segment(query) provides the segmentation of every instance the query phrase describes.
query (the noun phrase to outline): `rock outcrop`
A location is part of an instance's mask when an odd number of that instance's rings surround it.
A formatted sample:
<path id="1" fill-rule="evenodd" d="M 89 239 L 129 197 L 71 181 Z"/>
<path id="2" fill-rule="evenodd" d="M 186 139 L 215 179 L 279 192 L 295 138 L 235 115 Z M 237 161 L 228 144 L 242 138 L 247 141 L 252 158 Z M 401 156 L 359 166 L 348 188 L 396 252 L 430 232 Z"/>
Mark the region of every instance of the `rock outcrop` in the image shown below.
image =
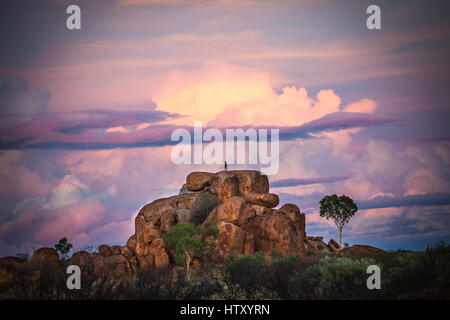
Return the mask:
<path id="1" fill-rule="evenodd" d="M 98 247 L 98 252 L 91 253 L 80 251 L 73 254 L 68 263 L 78 265 L 83 269 L 95 274 L 106 273 L 117 277 L 135 273 L 140 269 L 168 267 L 174 263 L 173 248 L 167 248 L 162 237 L 178 223 L 190 223 L 199 225 L 211 222 L 216 223 L 219 231 L 218 236 L 212 244 L 214 248 L 214 259 L 218 262 L 223 262 L 229 254 L 253 254 L 257 251 L 265 252 L 268 258 L 275 251 L 283 254 L 297 254 L 304 257 L 307 251 L 351 254 L 363 252 L 378 252 L 376 248 L 365 246 L 355 246 L 342 250 L 333 238 L 326 244 L 321 237 L 307 236 L 305 230 L 305 216 L 295 204 L 284 204 L 278 209 L 273 209 L 279 205 L 279 196 L 269 192 L 269 184 L 267 176 L 258 171 L 242 170 L 216 172 L 192 172 L 186 177 L 185 191 L 177 195 L 156 200 L 142 207 L 135 219 L 135 231 L 124 246 L 109 246 L 105 244 Z M 0 259 L 0 282 L 10 280 L 17 270 L 31 270 L 31 264 L 46 264 L 60 261 L 57 252 L 51 248 L 41 248 L 35 252 L 31 263 L 12 257 Z M 191 264 L 192 269 L 202 268 L 202 257 L 193 257 Z"/>
<path id="2" fill-rule="evenodd" d="M 46 264 L 51 263 L 57 261 L 59 261 L 59 256 L 56 250 L 52 248 L 48 248 L 44 247 L 43 248 L 39 248 L 34 254 L 32 260 L 33 264 Z"/>
<path id="3" fill-rule="evenodd" d="M 164 245 L 161 237 L 178 223 L 191 223 L 198 225 L 213 221 L 218 224 L 219 234 L 216 240 L 215 257 L 216 261 L 222 261 L 230 254 L 252 254 L 256 251 L 263 251 L 267 253 L 277 249 L 281 254 L 290 253 L 296 253 L 304 256 L 306 251 L 304 243 L 305 233 L 305 217 L 300 212 L 299 208 L 293 204 L 285 205 L 279 210 L 274 209 L 279 203 L 279 197 L 275 194 L 269 193 L 269 184 L 267 176 L 258 171 L 242 170 L 215 172 L 191 172 L 186 179 L 186 189 L 192 192 L 156 200 L 144 206 L 139 212 L 135 220 L 135 234 L 131 236 L 126 245 L 127 256 L 134 256 L 141 267 L 166 267 L 172 260 L 171 253 Z"/>

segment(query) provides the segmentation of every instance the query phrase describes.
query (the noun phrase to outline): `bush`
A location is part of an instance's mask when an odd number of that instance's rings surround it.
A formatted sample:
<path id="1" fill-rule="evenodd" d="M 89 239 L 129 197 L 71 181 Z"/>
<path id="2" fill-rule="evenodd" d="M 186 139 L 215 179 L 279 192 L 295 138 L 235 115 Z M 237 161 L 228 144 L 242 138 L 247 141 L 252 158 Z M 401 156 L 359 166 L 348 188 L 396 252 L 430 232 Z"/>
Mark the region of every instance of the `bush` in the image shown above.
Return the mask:
<path id="1" fill-rule="evenodd" d="M 450 269 L 447 265 L 450 260 L 450 246 L 440 243 L 422 252 L 393 251 L 369 256 L 343 257 L 330 253 L 323 253 L 301 258 L 297 255 L 289 254 L 284 256 L 272 251 L 272 262 L 266 261 L 264 252 L 258 252 L 254 255 L 238 256 L 229 256 L 225 265 L 208 265 L 207 271 L 191 270 L 191 276 L 187 278 L 185 269 L 165 269 L 151 268 L 132 275 L 124 275 L 118 278 L 112 277 L 112 270 L 95 271 L 94 264 L 83 265 L 81 272 L 81 290 L 68 290 L 66 286 L 66 269 L 67 265 L 66 261 L 33 265 L 19 273 L 14 273 L 14 277 L 8 287 L 0 288 L 6 293 L 6 289 L 18 299 L 143 299 L 379 299 L 450 299 Z M 369 276 L 366 272 L 368 266 L 373 264 L 381 267 L 381 290 L 369 290 L 365 284 Z M 192 225 L 188 226 L 189 233 L 202 241 L 215 235 L 217 231 L 212 224 L 196 228 Z"/>
<path id="2" fill-rule="evenodd" d="M 375 298 L 377 294 L 376 290 L 368 290 L 366 283 L 368 276 L 366 272 L 368 266 L 376 263 L 371 259 L 364 258 L 356 260 L 348 258 L 333 258 L 326 256 L 317 264 L 310 266 L 302 273 L 293 279 L 297 287 L 299 294 L 298 298 L 309 299 L 356 299 Z"/>
<path id="3" fill-rule="evenodd" d="M 230 256 L 225 267 L 225 273 L 230 282 L 235 284 L 239 287 L 242 298 L 251 300 L 265 298 L 267 297 L 267 292 L 264 292 L 265 287 L 264 285 L 267 268 L 267 263 L 265 260 L 265 254 L 262 252 L 258 252 L 254 255 L 246 255 L 237 257 L 235 256 Z"/>
<path id="4" fill-rule="evenodd" d="M 447 246 L 442 243 L 438 243 L 435 247 L 428 247 L 425 252 L 415 252 L 411 253 L 399 252 L 391 252 L 377 258 L 383 264 L 386 275 L 384 275 L 386 292 L 386 298 L 403 299 L 446 299 L 450 298 L 450 271 L 447 266 L 450 259 L 450 246 Z"/>
<path id="5" fill-rule="evenodd" d="M 268 266 L 268 270 L 265 276 L 264 285 L 267 291 L 271 292 L 274 297 L 281 299 L 290 299 L 296 296 L 297 289 L 292 280 L 306 268 L 306 259 L 301 259 L 299 255 L 289 254 L 272 261 Z"/>
<path id="6" fill-rule="evenodd" d="M 169 268 L 150 268 L 152 269 L 143 270 L 138 273 L 134 281 L 130 281 L 126 287 L 124 296 L 126 299 L 167 300 L 173 300 L 177 299 L 184 300 L 193 300 L 210 299 L 218 290 L 215 283 L 210 281 L 203 272 L 197 272 L 187 280 L 185 269 L 174 271 Z"/>

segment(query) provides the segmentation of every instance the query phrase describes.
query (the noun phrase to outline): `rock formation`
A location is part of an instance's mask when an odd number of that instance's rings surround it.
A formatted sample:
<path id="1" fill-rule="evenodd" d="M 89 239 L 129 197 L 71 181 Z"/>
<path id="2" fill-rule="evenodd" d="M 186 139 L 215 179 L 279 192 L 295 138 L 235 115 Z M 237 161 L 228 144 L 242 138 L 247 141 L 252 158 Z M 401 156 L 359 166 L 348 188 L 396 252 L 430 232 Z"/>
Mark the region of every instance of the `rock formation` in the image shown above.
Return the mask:
<path id="1" fill-rule="evenodd" d="M 178 223 L 191 223 L 198 225 L 213 221 L 217 224 L 219 234 L 215 242 L 214 257 L 217 262 L 223 262 L 229 254 L 253 254 L 257 251 L 263 251 L 269 259 L 274 250 L 282 254 L 297 254 L 304 257 L 308 251 L 323 251 L 340 252 L 339 246 L 333 239 L 326 245 L 321 237 L 306 236 L 305 227 L 305 216 L 295 204 L 284 204 L 278 210 L 274 208 L 280 203 L 277 195 L 269 192 L 269 184 L 267 176 L 258 171 L 242 170 L 216 172 L 192 172 L 186 177 L 185 192 L 166 198 L 158 199 L 141 208 L 135 220 L 135 232 L 124 246 L 109 246 L 105 244 L 99 246 L 98 252 L 90 253 L 83 251 L 75 252 L 68 262 L 90 270 L 95 273 L 106 272 L 118 277 L 125 274 L 134 274 L 137 270 L 153 267 L 166 267 L 172 265 L 174 260 L 170 249 L 165 246 L 162 236 Z M 29 268 L 30 264 L 16 258 L 0 258 L 0 278 L 9 278 L 11 268 L 17 270 Z M 53 263 L 60 261 L 57 252 L 51 248 L 40 248 L 33 256 L 33 264 Z M 193 257 L 192 268 L 196 269 L 201 268 L 201 257 Z"/>
<path id="2" fill-rule="evenodd" d="M 216 241 L 215 255 L 216 261 L 222 261 L 230 254 L 252 254 L 256 251 L 263 251 L 268 254 L 273 250 L 278 250 L 281 254 L 294 253 L 304 256 L 306 252 L 304 244 L 305 232 L 305 219 L 298 207 L 292 204 L 284 205 L 280 210 L 272 209 L 279 204 L 279 197 L 275 194 L 269 193 L 269 184 L 267 176 L 262 174 L 258 171 L 238 170 L 218 172 L 214 174 L 206 172 L 193 172 L 188 175 L 186 181 L 186 187 L 189 193 L 156 200 L 142 208 L 135 220 L 135 234 L 131 236 L 127 243 L 130 253 L 130 257 L 134 257 L 141 267 L 158 266 L 166 266 L 171 262 L 170 252 L 164 245 L 162 236 L 178 223 L 192 223 L 197 225 L 211 221 L 216 221 L 220 233 Z"/>
<path id="3" fill-rule="evenodd" d="M 333 239 L 328 245 L 324 243 L 322 237 L 307 237 L 305 230 L 305 216 L 295 204 L 284 204 L 278 210 L 274 208 L 280 203 L 277 195 L 269 192 L 269 184 L 267 176 L 258 171 L 244 170 L 213 172 L 192 172 L 187 176 L 185 186 L 186 191 L 174 196 L 155 200 L 141 208 L 135 220 L 135 232 L 128 240 L 124 247 L 101 245 L 98 250 L 99 254 L 89 254 L 75 253 L 72 258 L 73 262 L 86 263 L 94 261 L 101 266 L 107 266 L 118 273 L 133 272 L 138 268 L 165 267 L 173 263 L 172 252 L 165 245 L 162 237 L 178 223 L 191 223 L 198 225 L 213 221 L 217 224 L 219 233 L 215 243 L 215 253 L 214 257 L 217 262 L 223 262 L 229 254 L 253 254 L 257 251 L 264 251 L 268 257 L 275 250 L 284 255 L 290 253 L 304 257 L 307 251 L 326 251 L 339 252 L 339 247 Z M 201 268 L 201 257 L 194 257 L 192 267 Z"/>

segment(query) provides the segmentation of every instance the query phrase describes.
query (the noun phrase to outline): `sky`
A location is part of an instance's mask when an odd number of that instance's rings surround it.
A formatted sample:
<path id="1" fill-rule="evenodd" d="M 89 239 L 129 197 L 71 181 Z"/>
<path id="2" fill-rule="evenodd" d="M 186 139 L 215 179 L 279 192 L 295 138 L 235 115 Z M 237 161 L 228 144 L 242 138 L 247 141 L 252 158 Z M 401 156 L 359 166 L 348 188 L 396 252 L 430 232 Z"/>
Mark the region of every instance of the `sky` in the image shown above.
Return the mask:
<path id="1" fill-rule="evenodd" d="M 0 4 L 0 205 L 0 256 L 14 255 L 43 246 L 52 246 L 65 236 L 76 250 L 105 243 L 112 245 L 124 244 L 134 232 L 134 218 L 142 206 L 158 198 L 177 194 L 189 172 L 198 170 L 216 172 L 222 169 L 222 164 L 175 165 L 171 160 L 171 133 L 178 128 L 191 128 L 196 120 L 211 128 L 267 127 L 280 129 L 279 172 L 269 177 L 271 191 L 280 195 L 280 204 L 295 202 L 306 215 L 306 231 L 308 235 L 339 239 L 339 234 L 333 223 L 319 217 L 319 200 L 327 194 L 350 195 L 360 209 L 343 231 L 343 243 L 367 244 L 386 249 L 406 249 L 421 250 L 440 241 L 450 242 L 450 130 L 448 125 L 450 112 L 450 26 L 448 1 L 346 1 L 166 0 L 40 1 L 6 0 Z M 381 8 L 381 30 L 370 30 L 366 27 L 367 7 L 375 3 Z M 71 3 L 81 7 L 81 30 L 68 30 L 66 9 Z M 229 169 L 255 169 L 253 165 L 229 165 Z"/>

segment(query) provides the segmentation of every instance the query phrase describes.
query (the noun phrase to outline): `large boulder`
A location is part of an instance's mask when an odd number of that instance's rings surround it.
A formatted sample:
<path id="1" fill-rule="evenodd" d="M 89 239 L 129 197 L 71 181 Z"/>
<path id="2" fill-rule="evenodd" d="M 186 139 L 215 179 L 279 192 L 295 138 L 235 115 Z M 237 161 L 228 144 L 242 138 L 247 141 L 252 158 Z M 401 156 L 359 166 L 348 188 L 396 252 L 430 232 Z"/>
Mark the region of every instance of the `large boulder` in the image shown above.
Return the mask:
<path id="1" fill-rule="evenodd" d="M 127 241 L 126 246 L 134 251 L 134 250 L 136 246 L 137 241 L 136 236 L 134 233 Z"/>
<path id="2" fill-rule="evenodd" d="M 317 252 L 330 252 L 331 250 L 323 240 L 323 237 L 317 236 L 319 237 L 307 236 L 306 236 L 304 240 L 305 246 L 308 251 Z"/>
<path id="3" fill-rule="evenodd" d="M 137 243 L 149 243 L 156 239 L 161 237 L 161 233 L 160 229 L 155 226 L 150 224 L 145 224 L 147 225 L 142 226 L 137 235 L 136 239 Z"/>
<path id="4" fill-rule="evenodd" d="M 149 249 L 149 253 L 154 257 L 154 263 L 155 267 L 165 267 L 169 265 L 169 257 L 166 251 L 164 246 L 164 242 L 162 238 L 160 238 L 153 241 L 152 242 Z"/>
<path id="5" fill-rule="evenodd" d="M 135 252 L 134 249 L 129 248 L 131 247 L 126 246 L 122 246 L 121 249 L 121 254 L 128 258 L 131 258 L 135 256 Z"/>
<path id="6" fill-rule="evenodd" d="M 238 181 L 238 191 L 240 195 L 246 195 L 250 193 L 269 193 L 269 184 L 267 176 L 263 174 L 259 171 L 253 170 L 234 170 L 229 172 L 235 175 Z"/>
<path id="7" fill-rule="evenodd" d="M 165 233 L 172 229 L 175 225 L 176 225 L 177 221 L 175 214 L 175 211 L 171 211 L 161 216 L 160 221 L 160 225 L 159 227 L 162 233 Z"/>
<path id="8" fill-rule="evenodd" d="M 213 208 L 217 206 L 218 200 L 215 195 L 205 190 L 197 192 L 184 194 L 156 200 L 142 207 L 135 220 L 135 232 L 138 243 L 142 238 L 143 234 L 138 234 L 142 231 L 145 233 L 150 232 L 152 227 L 159 230 L 162 235 L 167 232 L 178 223 L 191 223 L 200 224 L 208 215 Z"/>
<path id="9" fill-rule="evenodd" d="M 214 194 L 217 195 L 218 199 L 222 204 L 232 197 L 238 195 L 238 181 L 235 175 L 230 172 L 223 171 L 213 175 L 210 180 L 210 184 L 209 191 Z"/>
<path id="10" fill-rule="evenodd" d="M 265 207 L 270 208 L 276 207 L 279 203 L 279 199 L 278 195 L 271 193 L 257 193 L 251 192 L 244 195 L 245 199 L 254 204 L 260 205 Z"/>
<path id="11" fill-rule="evenodd" d="M 294 224 L 290 218 L 286 216 L 278 214 L 265 214 L 267 215 L 258 216 L 251 220 L 245 225 L 244 230 L 254 235 L 255 239 L 255 251 L 263 251 L 268 253 L 275 249 L 283 255 L 290 253 L 304 255 L 305 253 L 303 245 L 299 240 L 298 234 Z"/>
<path id="12" fill-rule="evenodd" d="M 246 255 L 253 255 L 255 252 L 255 236 L 247 232 L 245 232 L 244 239 L 243 251 L 242 253 Z"/>
<path id="13" fill-rule="evenodd" d="M 56 250 L 52 248 L 42 247 L 44 248 L 39 248 L 34 254 L 32 260 L 33 264 L 43 264 L 52 263 L 58 261 L 59 261 L 59 256 Z"/>
<path id="14" fill-rule="evenodd" d="M 111 248 L 112 254 L 116 255 L 120 255 L 121 253 L 121 246 L 115 245 L 116 246 L 111 246 Z"/>
<path id="15" fill-rule="evenodd" d="M 215 257 L 217 261 L 223 261 L 230 254 L 242 254 L 243 252 L 245 236 L 245 232 L 239 227 L 234 224 L 222 221 L 218 223 L 219 234 L 217 240 L 215 249 L 216 253 Z"/>
<path id="16" fill-rule="evenodd" d="M 330 239 L 329 243 L 328 244 L 328 245 L 330 248 L 331 249 L 334 251 L 333 249 L 340 249 L 340 245 L 333 239 Z"/>
<path id="17" fill-rule="evenodd" d="M 138 256 L 138 260 L 140 269 L 143 270 L 148 269 L 155 266 L 155 259 L 153 255 L 147 254 L 145 255 Z"/>
<path id="18" fill-rule="evenodd" d="M 104 244 L 103 244 L 98 247 L 98 252 L 101 256 L 106 257 L 107 257 L 113 254 L 112 253 L 111 249 L 108 245 Z"/>
<path id="19" fill-rule="evenodd" d="M 88 252 L 84 251 L 78 251 L 73 254 L 69 260 L 69 264 L 72 265 L 77 265 L 81 267 L 85 266 L 92 262 L 92 261 L 91 257 Z"/>
<path id="20" fill-rule="evenodd" d="M 232 223 L 238 225 L 238 226 L 244 223 L 246 219 L 245 211 L 244 209 L 246 205 L 246 200 L 240 197 L 234 196 L 229 199 L 221 205 L 217 207 L 215 214 L 215 220 L 218 222 L 223 221 Z"/>
<path id="21" fill-rule="evenodd" d="M 92 264 L 94 268 L 93 272 L 97 275 L 103 275 L 109 277 L 115 277 L 119 278 L 126 275 L 134 273 L 137 269 L 137 265 L 135 260 L 131 259 L 129 260 L 122 255 L 111 255 L 109 256 L 95 255 L 91 257 L 92 259 Z"/>
<path id="22" fill-rule="evenodd" d="M 32 274 L 32 267 L 30 263 L 22 259 L 15 257 L 4 257 L 0 259 L 0 285 L 6 284 L 14 280 L 14 277 L 20 273 L 25 274 L 25 273 Z"/>
<path id="23" fill-rule="evenodd" d="M 279 210 L 280 213 L 287 216 L 292 220 L 298 231 L 299 235 L 302 239 L 303 240 L 306 235 L 305 230 L 305 215 L 300 212 L 300 210 L 297 205 L 287 203 L 289 204 L 284 204 Z"/>
<path id="24" fill-rule="evenodd" d="M 209 181 L 213 175 L 212 173 L 206 172 L 192 172 L 187 176 L 186 181 L 186 187 L 188 191 L 199 191 L 204 189 L 209 183 Z"/>
<path id="25" fill-rule="evenodd" d="M 172 201 L 178 196 L 166 198 L 156 200 L 144 206 L 139 212 L 135 222 L 136 231 L 136 235 L 144 225 L 150 224 L 159 227 L 161 224 L 161 217 L 167 215 L 174 215 L 175 210 L 172 205 Z M 189 194 L 185 194 L 184 196 Z"/>

